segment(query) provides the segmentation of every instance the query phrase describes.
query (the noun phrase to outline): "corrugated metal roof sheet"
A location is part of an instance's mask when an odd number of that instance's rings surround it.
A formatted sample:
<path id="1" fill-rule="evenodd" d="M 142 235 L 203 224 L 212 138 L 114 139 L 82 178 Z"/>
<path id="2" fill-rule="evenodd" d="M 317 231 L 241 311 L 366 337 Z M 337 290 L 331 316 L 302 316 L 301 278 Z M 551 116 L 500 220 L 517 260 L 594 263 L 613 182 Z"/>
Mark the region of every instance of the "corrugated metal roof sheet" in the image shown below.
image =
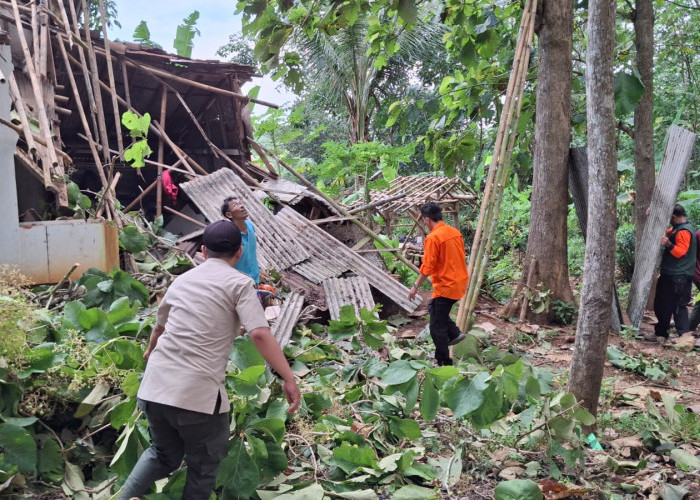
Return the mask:
<path id="1" fill-rule="evenodd" d="M 368 281 L 364 276 L 353 276 L 351 277 L 331 278 L 324 280 L 323 285 L 326 295 L 331 319 L 336 320 L 340 319 L 340 308 L 345 305 L 349 305 L 353 306 L 358 317 L 362 308 L 370 310 L 374 308 L 375 304 Z"/>
<path id="2" fill-rule="evenodd" d="M 295 271 L 310 279 L 308 275 L 304 274 L 304 269 L 315 276 L 327 274 L 330 268 L 348 270 L 352 270 L 357 274 L 366 278 L 371 285 L 388 297 L 408 312 L 412 312 L 417 308 L 421 301 L 420 297 L 416 297 L 413 302 L 408 300 L 409 289 L 393 278 L 387 273 L 375 266 L 369 261 L 343 244 L 290 208 L 286 207 L 274 216 L 284 221 L 283 225 L 296 232 L 296 238 L 301 241 L 311 254 L 310 260 L 293 267 Z M 328 278 L 342 274 L 339 272 L 333 272 Z"/>
<path id="3" fill-rule="evenodd" d="M 639 250 L 636 255 L 635 266 L 629 292 L 627 312 L 632 325 L 638 328 L 641 323 L 645 306 L 652 284 L 654 271 L 662 255 L 662 248 L 659 244 L 659 240 L 668 226 L 670 217 L 694 147 L 696 135 L 692 132 L 674 125 L 669 128 L 668 140 L 661 168 L 652 196 L 650 207 L 650 213 L 644 228 Z"/>
<path id="4" fill-rule="evenodd" d="M 278 317 L 271 329 L 271 331 L 282 347 L 286 346 L 291 338 L 292 332 L 302 311 L 304 301 L 304 297 L 299 293 L 292 291 L 286 298 L 282 306 Z"/>
<path id="5" fill-rule="evenodd" d="M 210 222 L 223 219 L 220 209 L 224 199 L 231 195 L 237 196 L 245 205 L 249 215 L 249 219 L 255 224 L 256 234 L 258 242 L 258 257 L 259 263 L 263 269 L 273 268 L 279 270 L 286 269 L 308 258 L 310 254 L 304 247 L 300 245 L 294 232 L 288 230 L 280 220 L 274 216 L 266 206 L 254 196 L 251 190 L 234 172 L 227 168 L 222 168 L 211 174 L 181 184 L 182 188 Z"/>

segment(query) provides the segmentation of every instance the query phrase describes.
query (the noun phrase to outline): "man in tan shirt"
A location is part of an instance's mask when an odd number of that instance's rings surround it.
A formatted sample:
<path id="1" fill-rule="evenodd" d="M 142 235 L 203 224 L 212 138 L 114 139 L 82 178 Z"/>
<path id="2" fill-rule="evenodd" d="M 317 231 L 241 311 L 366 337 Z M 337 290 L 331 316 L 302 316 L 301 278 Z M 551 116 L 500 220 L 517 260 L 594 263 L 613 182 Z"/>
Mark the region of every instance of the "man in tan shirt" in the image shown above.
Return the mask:
<path id="1" fill-rule="evenodd" d="M 166 293 L 158 309 L 157 321 L 144 356 L 148 362 L 138 393 L 139 406 L 148 416 L 151 446 L 143 453 L 117 497 L 121 500 L 143 495 L 153 483 L 178 468 L 184 456 L 188 467 L 183 499 L 208 499 L 213 490 L 220 461 L 226 456 L 229 436 L 229 402 L 224 384 L 226 367 L 233 342 L 241 326 L 250 333 L 251 340 L 271 367 L 284 381 L 283 388 L 292 413 L 299 407 L 301 395 L 293 374 L 279 345 L 271 333 L 250 277 L 233 268 L 241 254 L 241 232 L 231 221 L 218 221 L 207 226 L 203 235 L 204 263 L 176 278 Z"/>

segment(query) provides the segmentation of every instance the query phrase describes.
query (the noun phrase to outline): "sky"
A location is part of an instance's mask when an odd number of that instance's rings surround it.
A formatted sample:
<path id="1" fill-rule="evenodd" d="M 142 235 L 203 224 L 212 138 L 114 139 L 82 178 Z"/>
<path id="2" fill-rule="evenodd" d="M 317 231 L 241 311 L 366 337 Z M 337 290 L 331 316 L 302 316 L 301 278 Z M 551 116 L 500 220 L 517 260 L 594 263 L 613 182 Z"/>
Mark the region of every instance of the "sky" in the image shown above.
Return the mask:
<path id="1" fill-rule="evenodd" d="M 196 9 L 200 15 L 196 25 L 201 35 L 195 37 L 192 57 L 196 59 L 222 59 L 216 55 L 216 50 L 228 42 L 229 34 L 241 32 L 241 16 L 234 15 L 236 0 L 206 0 L 202 1 L 186 0 L 116 0 L 117 16 L 122 28 L 112 27 L 108 35 L 114 40 L 133 41 L 133 33 L 137 25 L 142 21 L 146 21 L 152 40 L 162 46 L 164 50 L 174 53 L 173 43 L 178 25 Z M 261 85 L 259 99 L 280 105 L 290 102 L 295 97 L 282 87 L 277 91 L 278 84 L 268 77 L 258 78 L 243 87 L 244 94 L 251 86 Z M 255 106 L 253 113 L 257 114 L 265 111 L 264 106 Z"/>

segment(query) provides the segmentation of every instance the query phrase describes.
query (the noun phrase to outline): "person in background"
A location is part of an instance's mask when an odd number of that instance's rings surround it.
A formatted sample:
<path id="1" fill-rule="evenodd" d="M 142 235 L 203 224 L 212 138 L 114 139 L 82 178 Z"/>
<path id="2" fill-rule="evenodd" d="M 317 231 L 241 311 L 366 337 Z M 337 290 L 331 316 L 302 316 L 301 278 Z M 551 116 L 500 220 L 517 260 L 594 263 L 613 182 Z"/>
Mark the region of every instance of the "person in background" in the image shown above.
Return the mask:
<path id="1" fill-rule="evenodd" d="M 224 217 L 234 223 L 241 232 L 243 252 L 235 268 L 253 278 L 256 288 L 260 281 L 260 271 L 257 256 L 257 244 L 254 224 L 248 218 L 248 214 L 247 210 L 241 201 L 236 196 L 229 196 L 224 201 L 221 208 L 221 212 Z"/>
<path id="2" fill-rule="evenodd" d="M 184 455 L 187 465 L 187 473 L 183 496 L 186 500 L 208 500 L 214 488 L 220 461 L 226 456 L 230 430 L 229 413 L 230 405 L 225 385 L 225 374 L 230 352 L 241 325 L 249 332 L 252 342 L 269 365 L 283 380 L 283 388 L 291 414 L 299 407 L 301 395 L 294 376 L 280 346 L 270 331 L 251 279 L 233 268 L 242 254 L 240 230 L 232 222 L 221 220 L 208 225 L 204 230 L 202 251 L 205 258 L 203 263 L 177 277 L 168 289 L 158 308 L 156 325 L 153 330 L 144 357 L 148 361 L 138 393 L 138 406 L 148 417 L 151 445 L 141 456 L 118 495 L 118 500 L 125 500 L 145 494 L 154 482 L 166 476 L 179 467 Z"/>
<path id="3" fill-rule="evenodd" d="M 681 335 L 690 330 L 687 306 L 690 300 L 696 264 L 697 244 L 695 236 L 695 230 L 686 217 L 686 211 L 682 205 L 676 204 L 673 209 L 670 221 L 671 226 L 661 238 L 659 243 L 664 247 L 660 269 L 660 274 L 656 287 L 654 303 L 654 310 L 657 320 L 653 334 L 649 332 L 645 336 L 646 340 L 655 341 L 664 344 L 668 341 L 670 322 L 673 316 L 677 334 Z"/>
<path id="4" fill-rule="evenodd" d="M 409 300 L 413 300 L 419 287 L 430 277 L 432 282 L 433 294 L 428 306 L 430 317 L 430 333 L 435 345 L 435 359 L 439 366 L 454 364 L 449 352 L 449 347 L 462 341 L 465 336 L 450 317 L 452 307 L 465 293 L 468 279 L 463 238 L 459 230 L 444 223 L 442 219 L 442 210 L 436 202 L 428 202 L 421 207 L 421 215 L 424 223 L 430 231 L 425 240 L 423 259 L 419 276 L 408 294 Z"/>
<path id="5" fill-rule="evenodd" d="M 694 302 L 689 321 L 689 329 L 691 332 L 695 332 L 700 324 L 700 300 L 696 302 Z M 700 253 L 696 257 L 695 272 L 693 282 L 700 291 Z M 696 230 L 695 234 L 696 246 L 700 249 L 700 230 Z"/>

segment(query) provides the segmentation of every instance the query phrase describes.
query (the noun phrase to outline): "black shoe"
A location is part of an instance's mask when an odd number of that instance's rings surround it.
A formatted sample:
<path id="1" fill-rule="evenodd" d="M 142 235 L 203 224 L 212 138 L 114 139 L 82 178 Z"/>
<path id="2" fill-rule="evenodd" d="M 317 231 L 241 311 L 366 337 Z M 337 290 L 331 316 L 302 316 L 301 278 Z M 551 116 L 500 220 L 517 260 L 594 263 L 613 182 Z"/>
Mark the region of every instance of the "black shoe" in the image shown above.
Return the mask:
<path id="1" fill-rule="evenodd" d="M 448 346 L 452 346 L 457 344 L 464 340 L 466 337 L 467 336 L 463 333 L 460 333 L 457 337 L 451 340 L 449 340 L 448 345 Z"/>

